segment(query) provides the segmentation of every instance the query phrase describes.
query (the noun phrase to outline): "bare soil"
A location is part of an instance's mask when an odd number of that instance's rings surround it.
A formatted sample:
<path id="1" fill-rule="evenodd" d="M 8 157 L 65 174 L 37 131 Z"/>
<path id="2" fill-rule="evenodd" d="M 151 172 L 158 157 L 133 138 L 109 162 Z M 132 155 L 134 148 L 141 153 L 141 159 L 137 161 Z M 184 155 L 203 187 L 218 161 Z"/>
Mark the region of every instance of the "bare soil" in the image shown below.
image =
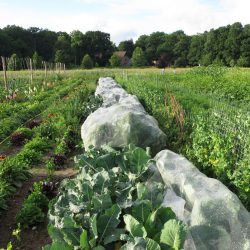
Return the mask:
<path id="1" fill-rule="evenodd" d="M 21 234 L 21 240 L 19 243 L 12 235 L 13 230 L 17 227 L 15 218 L 20 210 L 25 199 L 28 195 L 30 190 L 32 187 L 34 182 L 42 180 L 48 176 L 45 169 L 31 169 L 32 177 L 23 183 L 23 186 L 9 199 L 8 206 L 8 210 L 3 213 L 0 217 L 0 248 L 6 248 L 7 244 L 11 241 L 13 245 L 13 250 L 41 250 L 43 246 L 50 243 L 50 239 L 47 230 L 48 221 L 46 217 L 43 222 L 36 226 L 28 229 L 22 229 Z M 69 161 L 66 168 L 55 172 L 54 174 L 54 178 L 56 181 L 60 181 L 65 178 L 69 178 L 74 176 L 77 172 L 72 168 L 68 168 L 73 162 Z"/>

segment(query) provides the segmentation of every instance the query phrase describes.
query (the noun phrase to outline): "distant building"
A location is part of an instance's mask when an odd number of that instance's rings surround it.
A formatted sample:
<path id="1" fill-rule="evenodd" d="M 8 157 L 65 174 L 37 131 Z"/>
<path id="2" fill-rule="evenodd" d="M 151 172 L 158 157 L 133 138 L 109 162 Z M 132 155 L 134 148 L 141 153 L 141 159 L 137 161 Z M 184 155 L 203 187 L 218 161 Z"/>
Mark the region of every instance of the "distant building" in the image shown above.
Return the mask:
<path id="1" fill-rule="evenodd" d="M 126 51 L 117 51 L 113 53 L 118 56 L 121 60 L 121 66 L 130 66 L 131 64 L 131 59 L 126 55 Z"/>

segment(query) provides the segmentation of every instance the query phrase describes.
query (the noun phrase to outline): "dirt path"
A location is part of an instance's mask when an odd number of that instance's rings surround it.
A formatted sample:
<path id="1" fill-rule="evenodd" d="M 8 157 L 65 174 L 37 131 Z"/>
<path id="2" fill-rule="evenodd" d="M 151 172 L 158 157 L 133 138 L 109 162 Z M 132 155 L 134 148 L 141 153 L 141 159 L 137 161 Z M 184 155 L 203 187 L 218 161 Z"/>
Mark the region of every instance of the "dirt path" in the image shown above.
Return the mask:
<path id="1" fill-rule="evenodd" d="M 8 210 L 3 213 L 0 217 L 0 248 L 6 248 L 9 241 L 13 241 L 13 250 L 41 250 L 44 245 L 50 243 L 50 239 L 47 232 L 47 226 L 48 222 L 46 217 L 44 220 L 44 222 L 33 228 L 27 229 L 21 231 L 21 242 L 17 242 L 12 235 L 12 231 L 16 228 L 16 222 L 15 218 L 22 206 L 23 202 L 29 193 L 30 188 L 31 189 L 34 182 L 42 180 L 48 175 L 44 169 L 32 169 L 32 177 L 23 183 L 23 185 L 9 200 L 8 206 Z M 74 176 L 76 172 L 73 168 L 67 168 L 55 172 L 54 175 L 55 180 L 60 181 L 65 178 L 69 178 Z"/>

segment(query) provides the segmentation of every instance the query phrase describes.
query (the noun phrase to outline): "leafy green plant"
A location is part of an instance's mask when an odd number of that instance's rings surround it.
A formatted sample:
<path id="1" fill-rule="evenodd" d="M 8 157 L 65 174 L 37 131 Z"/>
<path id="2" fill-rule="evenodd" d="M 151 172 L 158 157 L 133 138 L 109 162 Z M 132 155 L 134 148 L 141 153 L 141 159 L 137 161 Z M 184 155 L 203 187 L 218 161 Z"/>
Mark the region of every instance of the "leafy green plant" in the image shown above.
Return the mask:
<path id="1" fill-rule="evenodd" d="M 42 156 L 41 152 L 38 152 L 34 149 L 24 148 L 19 154 L 18 153 L 16 157 L 20 162 L 24 162 L 29 165 L 35 164 L 40 162 L 42 157 Z"/>
<path id="2" fill-rule="evenodd" d="M 45 212 L 48 206 L 49 201 L 47 197 L 42 193 L 42 187 L 41 183 L 35 183 L 34 186 L 32 193 L 30 194 L 24 202 L 23 206 L 21 210 L 18 214 L 16 218 L 17 222 L 21 224 L 21 226 L 25 228 L 30 226 L 35 225 L 40 222 L 42 222 L 45 216 Z"/>
<path id="3" fill-rule="evenodd" d="M 51 177 L 56 169 L 56 166 L 53 159 L 52 158 L 48 160 L 45 165 L 46 167 L 47 173 L 48 171 L 48 176 Z"/>
<path id="4" fill-rule="evenodd" d="M 15 187 L 20 187 L 23 181 L 27 179 L 30 175 L 28 171 L 28 167 L 26 163 L 22 161 L 19 161 L 18 158 L 12 157 L 14 158 L 10 157 L 4 161 L 0 163 L 0 180 L 6 181 L 6 182 Z"/>
<path id="5" fill-rule="evenodd" d="M 17 222 L 21 224 L 23 226 L 21 227 L 27 228 L 30 226 L 36 225 L 38 223 L 42 222 L 45 217 L 45 215 L 43 211 L 38 207 L 37 206 L 30 203 L 26 203 L 22 208 L 16 218 Z"/>
<path id="6" fill-rule="evenodd" d="M 36 137 L 34 138 L 24 146 L 24 150 L 35 150 L 37 152 L 46 152 L 49 148 L 50 150 L 51 146 L 49 142 L 49 141 L 44 138 L 38 137 Z"/>
<path id="7" fill-rule="evenodd" d="M 161 232 L 165 232 L 164 223 L 173 218 L 177 223 L 175 215 L 170 208 L 162 208 L 158 207 L 162 204 L 164 187 L 163 184 L 156 182 L 150 183 L 150 189 L 146 182 L 151 175 L 148 166 L 150 162 L 150 157 L 145 150 L 131 145 L 120 152 L 108 147 L 104 149 L 92 149 L 86 153 L 77 157 L 76 162 L 79 172 L 78 176 L 74 179 L 63 182 L 59 195 L 53 203 L 49 211 L 50 224 L 48 232 L 53 241 L 52 245 L 43 248 L 47 250 L 56 248 L 59 241 L 62 247 L 69 249 L 80 247 L 84 249 L 102 249 L 109 248 L 121 242 L 125 243 L 124 247 L 129 246 L 141 236 L 141 241 L 150 241 L 152 245 L 161 244 L 181 248 L 185 235 L 184 226 L 179 221 L 180 230 L 172 229 L 165 233 L 170 238 L 170 233 L 181 240 L 179 244 L 171 242 L 165 243 L 160 241 Z M 157 238 L 155 241 L 148 237 Z"/>

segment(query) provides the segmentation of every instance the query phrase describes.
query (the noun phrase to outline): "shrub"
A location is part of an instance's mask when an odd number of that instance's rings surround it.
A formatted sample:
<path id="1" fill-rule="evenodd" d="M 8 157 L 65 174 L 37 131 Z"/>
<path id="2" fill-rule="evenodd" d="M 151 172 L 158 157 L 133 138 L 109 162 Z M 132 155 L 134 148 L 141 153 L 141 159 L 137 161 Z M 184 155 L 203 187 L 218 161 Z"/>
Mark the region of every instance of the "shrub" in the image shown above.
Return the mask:
<path id="1" fill-rule="evenodd" d="M 113 54 L 110 59 L 109 61 L 112 68 L 113 67 L 120 67 L 121 65 L 121 59 L 118 55 L 114 54 Z"/>
<path id="2" fill-rule="evenodd" d="M 83 58 L 82 63 L 83 64 L 81 64 L 84 69 L 92 69 L 93 67 L 93 62 L 91 58 L 87 53 Z"/>
<path id="3" fill-rule="evenodd" d="M 133 53 L 132 58 L 132 62 L 133 66 L 137 67 L 141 67 L 146 66 L 147 62 L 146 61 L 145 55 L 143 51 L 140 47 L 136 47 Z"/>

